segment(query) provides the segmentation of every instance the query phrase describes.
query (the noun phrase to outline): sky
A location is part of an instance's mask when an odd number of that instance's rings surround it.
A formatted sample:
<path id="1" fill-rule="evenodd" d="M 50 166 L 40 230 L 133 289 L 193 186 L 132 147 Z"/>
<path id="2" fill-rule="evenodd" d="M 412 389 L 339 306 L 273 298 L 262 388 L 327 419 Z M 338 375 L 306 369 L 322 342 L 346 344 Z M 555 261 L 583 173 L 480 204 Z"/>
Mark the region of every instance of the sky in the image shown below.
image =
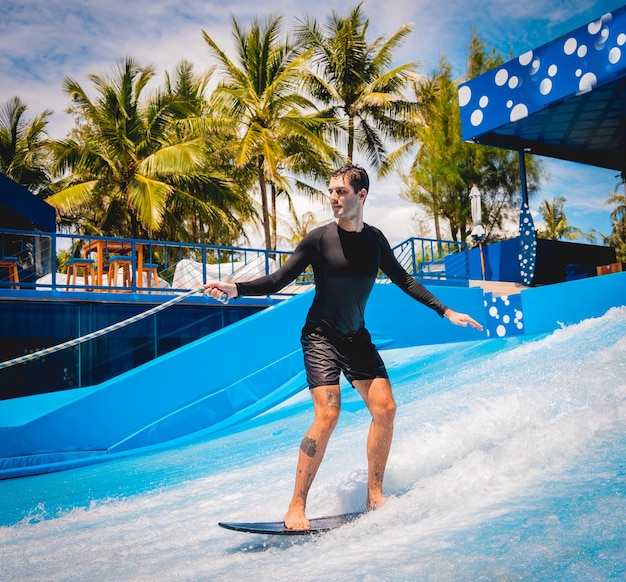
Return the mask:
<path id="1" fill-rule="evenodd" d="M 70 101 L 61 88 L 65 77 L 78 81 L 92 95 L 89 74 L 108 75 L 118 61 L 130 56 L 143 66 L 156 65 L 158 83 L 183 60 L 191 61 L 199 74 L 214 63 L 202 35 L 204 29 L 227 53 L 232 50 L 232 16 L 243 24 L 275 13 L 283 16 L 284 31 L 308 14 L 323 22 L 334 11 L 345 16 L 357 2 L 316 0 L 314 9 L 293 0 L 267 0 L 263 2 L 211 0 L 46 0 L 2 0 L 0 7 L 0 106 L 15 95 L 28 105 L 26 118 L 31 119 L 48 109 L 54 110 L 47 127 L 50 138 L 62 139 L 74 123 L 65 111 Z M 488 50 L 495 49 L 506 58 L 519 56 L 622 6 L 625 0 L 379 0 L 363 0 L 363 11 L 370 21 L 368 37 L 388 36 L 405 24 L 410 24 L 412 31 L 395 55 L 398 64 L 410 61 L 418 61 L 420 73 L 429 74 L 435 70 L 442 56 L 451 64 L 455 75 L 463 76 L 472 29 L 483 40 Z M 586 232 L 596 230 L 607 236 L 611 231 L 610 206 L 604 204 L 619 180 L 615 171 L 544 158 L 548 177 L 530 203 L 537 227 L 542 225 L 538 209 L 541 200 L 564 196 L 568 223 Z M 412 236 L 427 235 L 417 224 L 423 218 L 414 205 L 399 198 L 400 185 L 397 180 L 379 180 L 370 171 L 371 187 L 365 210 L 365 221 L 381 228 L 394 245 Z M 300 199 L 295 199 L 298 212 L 313 210 L 321 220 L 331 216 L 328 208 Z"/>

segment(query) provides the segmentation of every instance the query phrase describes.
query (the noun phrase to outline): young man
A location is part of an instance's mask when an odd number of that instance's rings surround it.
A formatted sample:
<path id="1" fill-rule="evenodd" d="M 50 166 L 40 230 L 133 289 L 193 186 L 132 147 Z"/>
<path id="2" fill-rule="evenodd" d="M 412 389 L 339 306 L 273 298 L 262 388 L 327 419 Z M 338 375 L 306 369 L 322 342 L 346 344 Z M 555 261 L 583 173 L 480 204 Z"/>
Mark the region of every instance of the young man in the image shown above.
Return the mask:
<path id="1" fill-rule="evenodd" d="M 385 501 L 382 484 L 392 439 L 396 406 L 385 366 L 364 324 L 365 306 L 380 268 L 390 279 L 412 297 L 434 310 L 454 324 L 482 330 L 482 326 L 469 316 L 446 307 L 437 298 L 405 271 L 395 258 L 387 240 L 379 230 L 363 222 L 363 209 L 369 187 L 369 178 L 364 168 L 348 164 L 333 173 L 329 183 L 329 195 L 335 222 L 314 229 L 306 235 L 282 268 L 274 273 L 251 281 L 234 283 L 211 281 L 205 285 L 206 293 L 218 299 L 225 293 L 230 299 L 242 295 L 262 295 L 275 293 L 291 282 L 311 264 L 315 280 L 315 295 L 301 335 L 307 380 L 314 405 L 314 421 L 301 442 L 293 496 L 284 520 L 288 529 L 309 529 L 310 524 L 305 514 L 307 496 L 322 459 L 331 434 L 337 423 L 341 404 L 339 380 L 341 372 L 361 395 L 372 417 L 367 443 L 368 477 L 366 509 L 370 510 L 382 506 Z"/>

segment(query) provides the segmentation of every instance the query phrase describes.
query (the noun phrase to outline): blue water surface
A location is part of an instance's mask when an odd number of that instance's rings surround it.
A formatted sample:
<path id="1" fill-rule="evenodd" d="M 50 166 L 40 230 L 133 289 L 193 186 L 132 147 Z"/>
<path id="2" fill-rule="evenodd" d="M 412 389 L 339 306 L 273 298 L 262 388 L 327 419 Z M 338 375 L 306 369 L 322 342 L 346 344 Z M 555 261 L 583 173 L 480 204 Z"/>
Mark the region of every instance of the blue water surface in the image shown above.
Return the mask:
<path id="1" fill-rule="evenodd" d="M 225 531 L 217 526 L 218 521 L 281 519 L 291 496 L 297 449 L 313 413 L 306 391 L 246 425 L 245 429 L 173 449 L 63 472 L 0 482 L 0 580 L 372 580 L 487 580 L 620 580 L 626 578 L 626 472 L 626 308 L 614 308 L 604 315 L 535 339 L 522 337 L 384 351 L 399 406 L 394 440 L 385 483 L 389 503 L 352 524 L 318 537 L 273 538 Z M 312 517 L 362 509 L 365 499 L 366 469 L 365 444 L 370 418 L 353 389 L 344 386 L 342 415 L 310 495 L 308 513 Z"/>

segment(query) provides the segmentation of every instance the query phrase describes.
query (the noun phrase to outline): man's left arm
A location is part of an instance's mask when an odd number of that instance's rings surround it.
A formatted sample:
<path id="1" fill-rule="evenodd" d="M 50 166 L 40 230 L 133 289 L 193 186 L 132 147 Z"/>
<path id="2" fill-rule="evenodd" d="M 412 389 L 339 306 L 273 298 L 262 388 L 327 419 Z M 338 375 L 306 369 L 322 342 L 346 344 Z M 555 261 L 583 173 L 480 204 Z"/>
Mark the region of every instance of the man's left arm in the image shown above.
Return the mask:
<path id="1" fill-rule="evenodd" d="M 422 303 L 438 312 L 441 316 L 446 318 L 453 324 L 465 327 L 469 325 L 482 332 L 483 327 L 471 317 L 464 313 L 457 312 L 444 305 L 429 291 L 419 282 L 408 273 L 397 260 L 386 238 L 379 230 L 380 235 L 381 249 L 381 266 L 389 278 L 406 292 L 413 297 Z"/>

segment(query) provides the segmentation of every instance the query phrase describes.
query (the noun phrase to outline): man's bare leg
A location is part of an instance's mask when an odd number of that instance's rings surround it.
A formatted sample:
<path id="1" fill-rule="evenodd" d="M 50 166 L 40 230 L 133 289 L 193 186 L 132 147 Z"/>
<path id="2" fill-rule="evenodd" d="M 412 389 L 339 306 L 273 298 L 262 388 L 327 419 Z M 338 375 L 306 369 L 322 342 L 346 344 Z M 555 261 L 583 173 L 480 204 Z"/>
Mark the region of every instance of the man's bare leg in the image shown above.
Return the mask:
<path id="1" fill-rule="evenodd" d="M 309 491 L 322 460 L 330 437 L 338 421 L 341 404 L 340 389 L 338 385 L 314 387 L 310 391 L 314 404 L 314 421 L 304 437 L 300 447 L 295 482 L 294 493 L 284 520 L 286 529 L 310 529 L 310 523 L 306 517 L 306 503 Z"/>
<path id="2" fill-rule="evenodd" d="M 372 416 L 372 422 L 369 431 L 367 445 L 368 467 L 368 494 L 366 504 L 367 511 L 381 507 L 385 502 L 385 497 L 383 493 L 383 480 L 392 440 L 396 407 L 390 383 L 387 378 L 377 378 L 372 380 L 355 381 L 354 385 L 363 398 Z"/>

